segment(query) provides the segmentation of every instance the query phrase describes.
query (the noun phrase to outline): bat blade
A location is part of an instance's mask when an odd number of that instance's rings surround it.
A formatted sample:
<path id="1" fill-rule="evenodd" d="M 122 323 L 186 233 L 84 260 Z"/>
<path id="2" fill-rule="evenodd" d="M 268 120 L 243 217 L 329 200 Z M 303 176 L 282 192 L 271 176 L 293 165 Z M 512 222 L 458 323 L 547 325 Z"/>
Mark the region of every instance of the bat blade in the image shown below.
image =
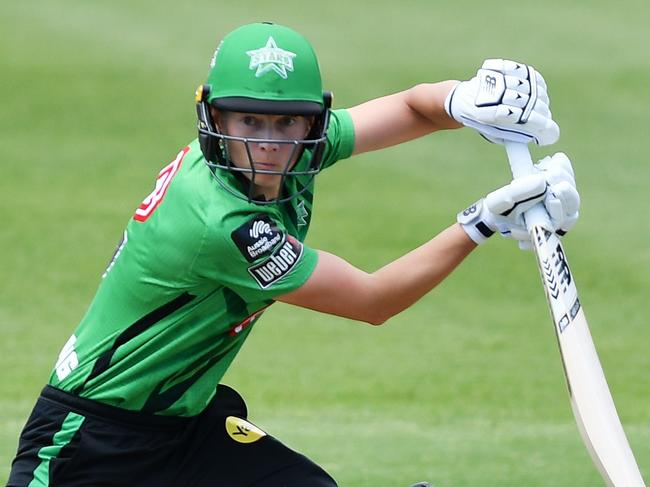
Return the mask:
<path id="1" fill-rule="evenodd" d="M 558 237 L 540 226 L 532 226 L 531 233 L 538 264 L 554 323 L 574 415 L 580 433 L 594 463 L 609 487 L 646 487 L 622 426 L 591 336 L 587 321 L 578 297 L 576 285 L 570 270 L 563 247 Z"/>

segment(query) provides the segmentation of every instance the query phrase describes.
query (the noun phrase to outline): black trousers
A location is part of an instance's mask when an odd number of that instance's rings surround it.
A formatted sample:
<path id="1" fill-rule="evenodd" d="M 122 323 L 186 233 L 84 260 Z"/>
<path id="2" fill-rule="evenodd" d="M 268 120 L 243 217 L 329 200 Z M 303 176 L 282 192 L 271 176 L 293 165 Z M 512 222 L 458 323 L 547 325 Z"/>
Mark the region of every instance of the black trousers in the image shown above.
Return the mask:
<path id="1" fill-rule="evenodd" d="M 77 397 L 49 386 L 43 390 L 21 435 L 7 487 L 45 486 L 68 487 L 261 487 L 336 487 L 336 482 L 320 467 L 304 456 L 290 449 L 246 420 L 247 414 L 246 405 L 237 392 L 221 384 L 213 401 L 203 413 L 193 418 L 166 417 L 140 414 Z"/>

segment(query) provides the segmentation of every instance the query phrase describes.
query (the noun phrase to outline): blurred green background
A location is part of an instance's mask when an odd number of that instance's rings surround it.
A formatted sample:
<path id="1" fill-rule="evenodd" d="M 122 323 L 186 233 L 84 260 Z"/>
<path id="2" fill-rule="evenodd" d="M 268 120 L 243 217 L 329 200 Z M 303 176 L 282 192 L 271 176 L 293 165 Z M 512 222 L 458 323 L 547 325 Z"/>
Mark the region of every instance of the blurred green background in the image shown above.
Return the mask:
<path id="1" fill-rule="evenodd" d="M 644 476 L 650 480 L 650 368 L 648 312 L 650 257 L 647 195 L 650 181 L 646 148 L 650 77 L 648 21 L 650 6 L 645 0 L 450 2 L 417 0 L 385 1 L 275 2 L 4 0 L 0 6 L 0 248 L 0 483 L 6 478 L 20 431 L 61 347 L 83 314 L 127 221 L 153 184 L 156 175 L 195 134 L 193 92 L 207 74 L 207 66 L 220 37 L 242 23 L 266 19 L 289 25 L 308 35 L 319 53 L 326 87 L 334 91 L 336 107 L 348 106 L 422 82 L 469 78 L 486 57 L 504 57 L 530 62 L 544 74 L 562 136 L 557 146 L 533 150 L 537 157 L 562 149 L 573 159 L 583 200 L 582 218 L 564 242 L 597 347 L 624 425 Z M 276 304 L 261 321 L 225 379 L 248 399 L 251 420 L 325 466 L 343 487 L 379 486 L 398 487 L 427 478 L 438 486 L 590 486 L 603 485 L 582 444 L 570 410 L 555 338 L 532 254 L 519 251 L 514 243 L 496 238 L 476 252 L 444 285 L 383 327 L 377 328 Z M 469 130 L 437 134 L 405 145 L 348 160 L 321 175 L 309 245 L 333 252 L 370 272 L 418 245 L 452 222 L 458 210 L 510 178 L 504 152 Z"/>

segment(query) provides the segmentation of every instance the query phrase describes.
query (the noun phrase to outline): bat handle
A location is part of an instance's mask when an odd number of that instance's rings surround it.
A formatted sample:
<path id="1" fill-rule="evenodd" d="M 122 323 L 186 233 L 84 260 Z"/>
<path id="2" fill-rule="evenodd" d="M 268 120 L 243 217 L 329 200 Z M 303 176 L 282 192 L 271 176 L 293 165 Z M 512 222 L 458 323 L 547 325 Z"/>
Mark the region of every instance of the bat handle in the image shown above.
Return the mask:
<path id="1" fill-rule="evenodd" d="M 515 142 L 505 142 L 505 147 L 510 165 L 513 178 L 519 178 L 533 173 L 533 162 L 527 144 Z M 541 226 L 549 230 L 553 230 L 550 221 L 549 216 L 542 203 L 539 203 L 523 214 L 527 228 L 530 232 L 534 226 Z"/>

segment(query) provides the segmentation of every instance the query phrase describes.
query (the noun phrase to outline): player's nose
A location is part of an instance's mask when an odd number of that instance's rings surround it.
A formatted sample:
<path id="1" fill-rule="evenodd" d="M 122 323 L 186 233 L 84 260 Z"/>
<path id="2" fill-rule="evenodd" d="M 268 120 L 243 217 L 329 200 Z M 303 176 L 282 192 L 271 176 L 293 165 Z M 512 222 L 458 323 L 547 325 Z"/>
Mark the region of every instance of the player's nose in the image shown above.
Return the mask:
<path id="1" fill-rule="evenodd" d="M 259 149 L 265 152 L 277 152 L 279 149 L 279 144 L 274 142 L 266 141 L 267 142 L 262 142 L 258 144 Z"/>

